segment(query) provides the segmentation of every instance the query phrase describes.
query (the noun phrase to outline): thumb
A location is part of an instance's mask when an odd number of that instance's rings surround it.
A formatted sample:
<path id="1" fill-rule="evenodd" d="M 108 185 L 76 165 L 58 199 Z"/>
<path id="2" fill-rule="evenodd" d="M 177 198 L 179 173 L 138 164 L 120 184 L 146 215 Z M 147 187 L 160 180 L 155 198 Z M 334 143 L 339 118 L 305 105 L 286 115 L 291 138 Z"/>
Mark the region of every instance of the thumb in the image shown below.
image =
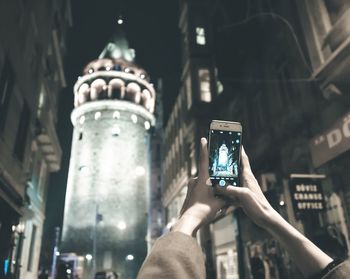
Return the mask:
<path id="1" fill-rule="evenodd" d="M 230 185 L 226 187 L 224 187 L 216 186 L 215 189 L 216 194 L 228 199 L 232 202 L 237 205 L 240 205 L 242 201 L 247 195 L 249 190 L 246 188 L 239 187 Z"/>
<path id="2" fill-rule="evenodd" d="M 207 146 L 207 139 L 203 137 L 204 138 L 201 138 L 200 158 L 199 169 L 199 173 L 198 177 L 200 178 L 207 179 L 209 176 L 208 170 L 209 164 L 209 158 Z"/>

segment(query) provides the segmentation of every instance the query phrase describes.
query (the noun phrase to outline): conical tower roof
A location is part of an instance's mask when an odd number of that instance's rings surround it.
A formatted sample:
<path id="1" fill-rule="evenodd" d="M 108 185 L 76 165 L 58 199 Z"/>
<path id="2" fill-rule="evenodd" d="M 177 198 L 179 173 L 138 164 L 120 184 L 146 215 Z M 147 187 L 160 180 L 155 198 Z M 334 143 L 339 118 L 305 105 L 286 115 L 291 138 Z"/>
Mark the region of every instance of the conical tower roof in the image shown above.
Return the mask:
<path id="1" fill-rule="evenodd" d="M 99 59 L 107 58 L 115 60 L 116 59 L 121 59 L 125 60 L 129 62 L 134 62 L 135 54 L 135 53 L 134 49 L 130 49 L 129 46 L 128 40 L 126 38 L 125 33 L 123 28 L 123 24 L 118 24 L 115 29 L 114 33 L 99 56 Z"/>

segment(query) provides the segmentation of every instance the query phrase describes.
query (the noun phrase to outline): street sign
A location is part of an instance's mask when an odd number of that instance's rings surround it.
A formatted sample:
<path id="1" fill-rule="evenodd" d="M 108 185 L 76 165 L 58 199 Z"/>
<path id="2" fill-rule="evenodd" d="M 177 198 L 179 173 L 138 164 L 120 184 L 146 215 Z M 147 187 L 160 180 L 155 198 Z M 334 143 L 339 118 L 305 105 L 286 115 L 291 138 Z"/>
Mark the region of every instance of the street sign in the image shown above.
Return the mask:
<path id="1" fill-rule="evenodd" d="M 312 157 L 313 165 L 316 167 L 318 167 L 339 155 L 346 151 L 350 149 L 350 111 L 337 121 L 332 127 L 321 134 L 316 136 L 310 140 L 310 148 Z"/>
<path id="2" fill-rule="evenodd" d="M 321 211 L 325 209 L 324 197 L 321 182 L 321 180 L 325 178 L 325 175 L 311 174 L 291 174 L 290 179 L 290 192 L 293 206 L 295 213 L 304 213 L 312 211 Z"/>

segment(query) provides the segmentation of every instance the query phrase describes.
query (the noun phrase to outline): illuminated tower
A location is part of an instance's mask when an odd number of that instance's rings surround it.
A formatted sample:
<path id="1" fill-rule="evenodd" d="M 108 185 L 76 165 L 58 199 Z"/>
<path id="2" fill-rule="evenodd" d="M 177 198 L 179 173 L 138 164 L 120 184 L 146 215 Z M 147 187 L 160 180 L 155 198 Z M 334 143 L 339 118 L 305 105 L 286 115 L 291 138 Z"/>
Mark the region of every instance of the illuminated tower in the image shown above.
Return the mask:
<path id="1" fill-rule="evenodd" d="M 156 123 L 153 114 L 155 103 L 155 91 L 147 73 L 134 63 L 134 51 L 130 49 L 122 31 L 118 29 L 97 60 L 91 62 L 83 69 L 83 75 L 79 77 L 74 87 L 74 109 L 71 115 L 71 120 L 74 126 L 65 208 L 61 252 L 72 252 L 84 257 L 85 273 L 84 278 L 90 277 L 93 270 L 113 270 L 132 278 L 140 266 L 147 252 L 146 236 L 147 232 L 147 215 L 150 181 L 150 136 L 149 129 Z M 94 254 L 96 260 L 94 269 Z"/>

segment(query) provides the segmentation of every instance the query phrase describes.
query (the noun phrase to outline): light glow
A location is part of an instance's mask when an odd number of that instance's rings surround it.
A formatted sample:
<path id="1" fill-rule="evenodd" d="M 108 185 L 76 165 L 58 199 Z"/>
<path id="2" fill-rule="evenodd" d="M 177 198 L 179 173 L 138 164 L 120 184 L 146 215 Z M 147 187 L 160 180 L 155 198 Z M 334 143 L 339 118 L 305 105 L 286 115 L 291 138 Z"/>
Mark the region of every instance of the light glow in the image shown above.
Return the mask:
<path id="1" fill-rule="evenodd" d="M 123 19 L 119 18 L 117 21 L 117 22 L 119 25 L 123 24 L 124 20 L 123 22 Z"/>
<path id="2" fill-rule="evenodd" d="M 129 261 L 130 261 L 134 260 L 134 256 L 131 254 L 130 254 L 126 256 L 126 260 Z"/>
<path id="3" fill-rule="evenodd" d="M 117 225 L 117 228 L 122 231 L 126 229 L 126 223 L 123 221 L 119 221 Z"/>
<path id="4" fill-rule="evenodd" d="M 144 125 L 146 130 L 149 130 L 151 126 L 149 121 L 145 121 Z"/>
<path id="5" fill-rule="evenodd" d="M 93 257 L 92 256 L 91 254 L 88 254 L 85 256 L 86 260 L 91 261 Z"/>
<path id="6" fill-rule="evenodd" d="M 71 269 L 67 269 L 66 272 L 67 274 L 71 274 L 72 270 L 71 272 Z"/>
<path id="7" fill-rule="evenodd" d="M 97 120 L 101 117 L 101 112 L 96 112 L 94 117 L 96 121 Z"/>

